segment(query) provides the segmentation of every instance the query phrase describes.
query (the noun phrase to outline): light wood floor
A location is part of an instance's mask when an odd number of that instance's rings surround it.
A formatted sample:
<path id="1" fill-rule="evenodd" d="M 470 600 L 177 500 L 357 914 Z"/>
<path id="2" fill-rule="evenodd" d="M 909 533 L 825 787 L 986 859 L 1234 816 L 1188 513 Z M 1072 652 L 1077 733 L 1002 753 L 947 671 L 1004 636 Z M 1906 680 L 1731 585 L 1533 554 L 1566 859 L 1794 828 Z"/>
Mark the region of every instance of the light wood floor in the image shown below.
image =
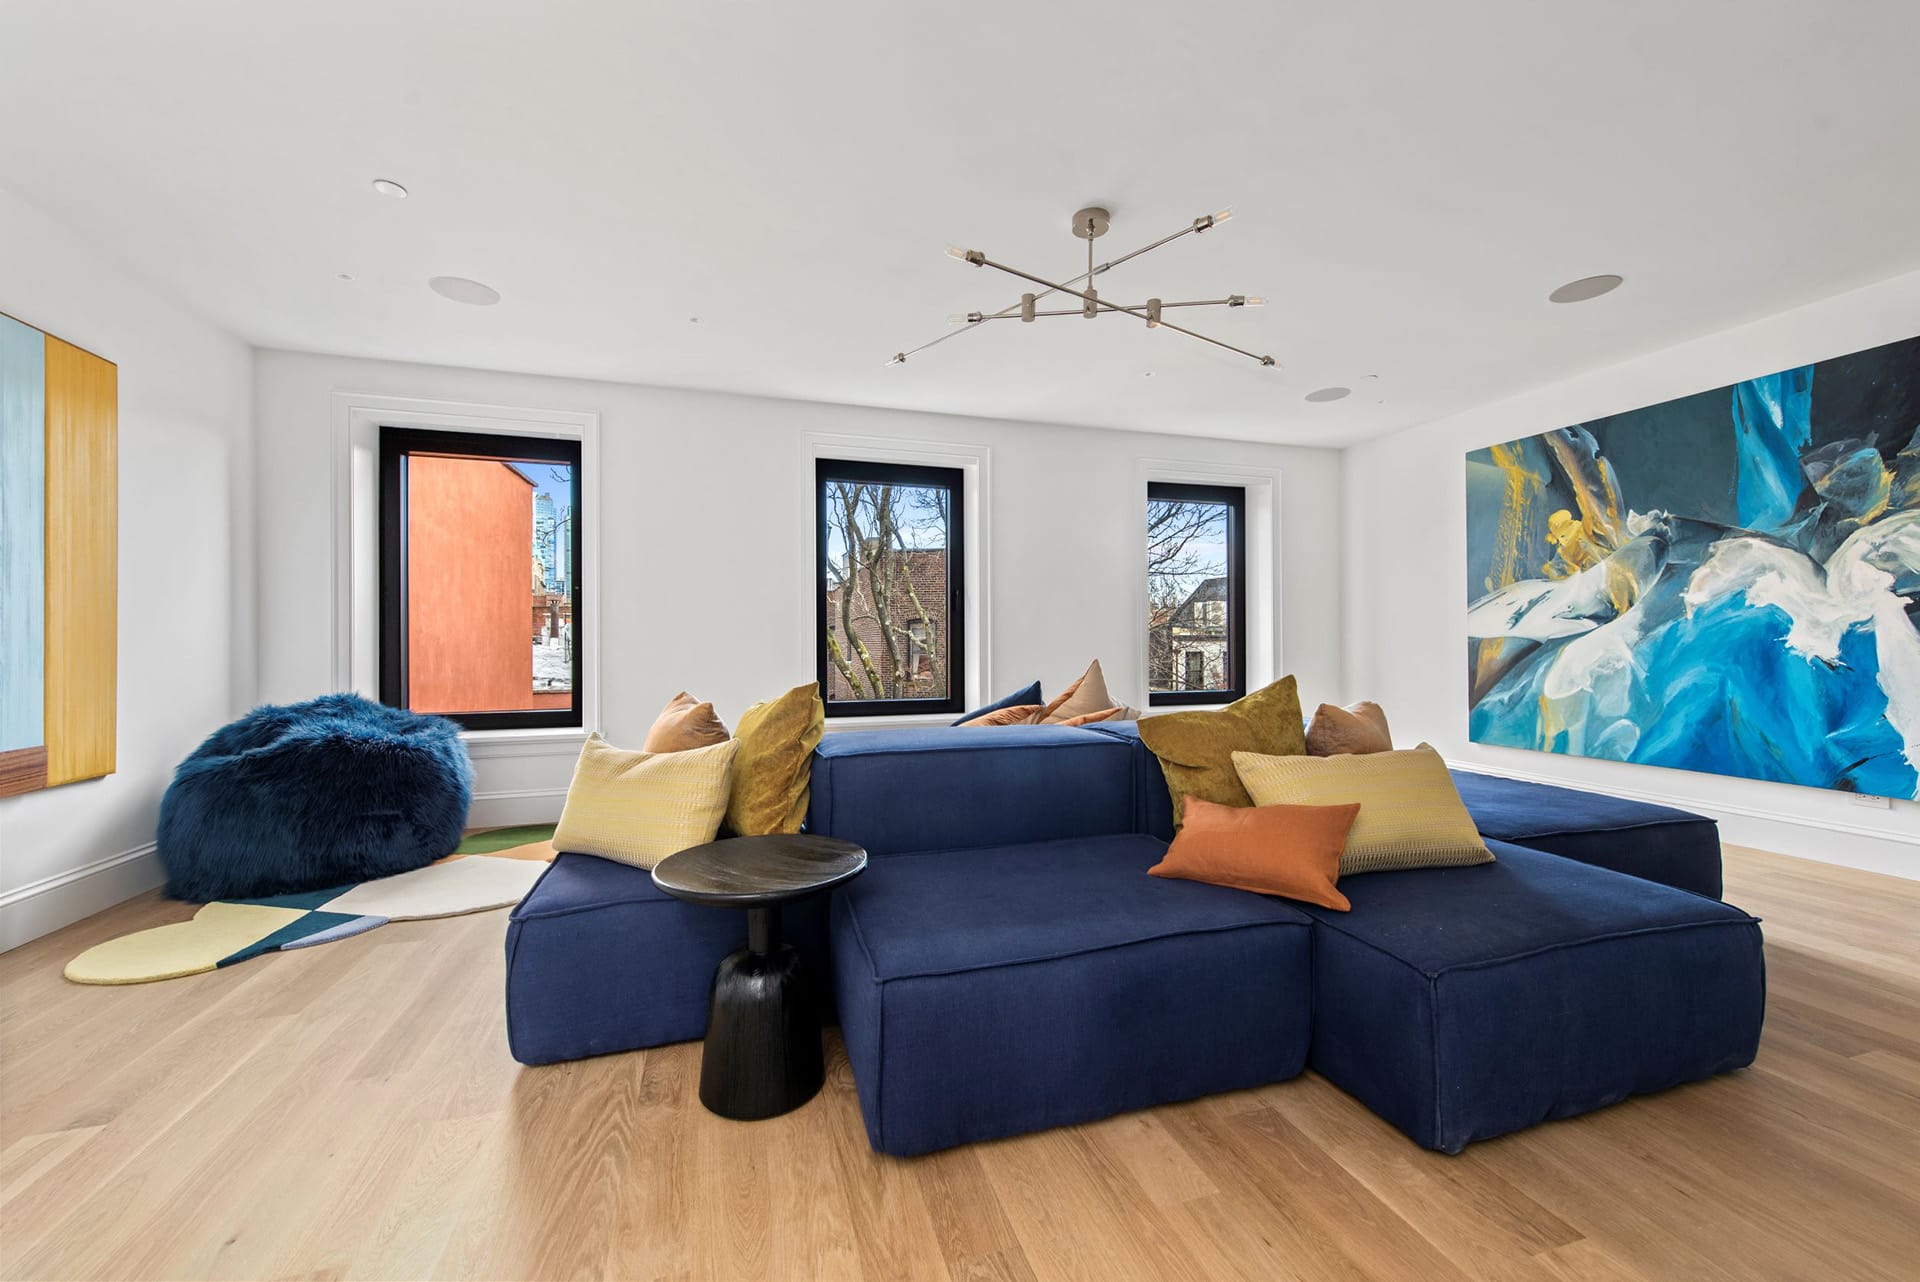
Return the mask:
<path id="1" fill-rule="evenodd" d="M 869 1151 L 838 1042 L 826 1091 L 804 1109 L 776 1121 L 739 1125 L 707 1115 L 696 1101 L 697 1043 L 533 1070 L 508 1058 L 501 1014 L 503 913 L 386 927 L 366 936 L 155 986 L 85 989 L 60 979 L 65 959 L 98 939 L 185 916 L 184 908 L 148 896 L 0 958 L 0 1274 L 8 1278 L 1064 1278 L 1269 1278 L 1524 1282 L 1549 1279 L 1836 1280 L 1920 1277 L 1920 884 L 1730 848 L 1728 899 L 1766 918 L 1770 997 L 1765 1041 L 1754 1069 L 1441 1156 L 1418 1149 L 1319 1077 L 903 1162 Z"/>

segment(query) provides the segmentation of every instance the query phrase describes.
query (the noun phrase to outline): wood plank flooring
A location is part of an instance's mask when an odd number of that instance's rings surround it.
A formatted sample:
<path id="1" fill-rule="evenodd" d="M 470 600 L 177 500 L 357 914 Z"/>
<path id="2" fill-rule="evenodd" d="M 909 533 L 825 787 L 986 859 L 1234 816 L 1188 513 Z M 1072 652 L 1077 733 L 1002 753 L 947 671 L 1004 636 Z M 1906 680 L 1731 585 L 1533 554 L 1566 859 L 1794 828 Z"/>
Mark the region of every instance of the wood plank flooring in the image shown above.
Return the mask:
<path id="1" fill-rule="evenodd" d="M 697 1043 L 538 1069 L 519 1068 L 506 1053 L 501 999 L 505 913 L 388 926 L 364 936 L 160 985 L 87 989 L 61 980 L 63 962 L 95 941 L 189 915 L 186 908 L 148 896 L 0 957 L 0 1278 L 1016 1279 L 1337 1279 L 1346 1282 L 1618 1282 L 1900 1279 L 1920 1278 L 1920 884 L 1729 847 L 1728 899 L 1766 918 L 1771 1005 L 1755 1068 L 1470 1148 L 1454 1159 L 1422 1151 L 1318 1077 L 903 1162 L 868 1150 L 844 1053 L 831 1037 L 828 1089 L 800 1112 L 767 1123 L 729 1123 L 697 1103 Z"/>

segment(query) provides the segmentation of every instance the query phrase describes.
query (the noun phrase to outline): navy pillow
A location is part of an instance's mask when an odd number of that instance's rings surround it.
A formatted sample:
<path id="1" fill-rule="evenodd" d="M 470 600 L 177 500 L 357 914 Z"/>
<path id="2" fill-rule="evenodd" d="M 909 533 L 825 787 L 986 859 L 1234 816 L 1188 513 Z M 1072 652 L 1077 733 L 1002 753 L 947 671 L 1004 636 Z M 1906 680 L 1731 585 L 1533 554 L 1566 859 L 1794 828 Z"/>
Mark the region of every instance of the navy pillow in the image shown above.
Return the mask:
<path id="1" fill-rule="evenodd" d="M 984 707 L 968 712 L 951 724 L 957 726 L 967 721 L 993 711 L 1008 707 L 1040 704 L 1044 702 L 1040 685 L 1037 680 L 1028 686 Z"/>

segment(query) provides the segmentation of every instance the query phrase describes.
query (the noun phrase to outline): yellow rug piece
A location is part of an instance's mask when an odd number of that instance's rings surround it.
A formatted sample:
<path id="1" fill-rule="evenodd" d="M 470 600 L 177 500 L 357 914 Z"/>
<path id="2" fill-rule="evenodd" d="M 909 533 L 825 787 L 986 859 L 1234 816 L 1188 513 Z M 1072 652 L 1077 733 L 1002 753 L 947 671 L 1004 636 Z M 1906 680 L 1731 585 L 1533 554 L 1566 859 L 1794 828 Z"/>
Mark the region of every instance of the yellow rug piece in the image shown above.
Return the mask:
<path id="1" fill-rule="evenodd" d="M 191 920 L 144 930 L 99 944 L 70 961 L 64 977 L 76 983 L 106 985 L 141 983 L 212 971 L 221 960 L 308 914 L 306 909 L 219 902 L 203 906 Z"/>
<path id="2" fill-rule="evenodd" d="M 485 852 L 488 857 L 550 862 L 556 858 L 557 853 L 551 839 L 547 839 L 513 847 Z"/>

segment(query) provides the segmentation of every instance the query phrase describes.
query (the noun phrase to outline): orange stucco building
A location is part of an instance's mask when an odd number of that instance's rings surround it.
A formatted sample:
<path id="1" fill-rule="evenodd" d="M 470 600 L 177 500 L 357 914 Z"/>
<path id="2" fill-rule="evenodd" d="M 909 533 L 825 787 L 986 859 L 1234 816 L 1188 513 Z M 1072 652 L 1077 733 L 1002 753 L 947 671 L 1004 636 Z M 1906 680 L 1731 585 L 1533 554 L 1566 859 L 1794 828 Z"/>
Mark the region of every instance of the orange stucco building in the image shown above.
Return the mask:
<path id="1" fill-rule="evenodd" d="M 568 705 L 569 695 L 534 694 L 530 605 L 531 543 L 534 485 L 516 469 L 500 461 L 414 454 L 407 461 L 409 706 L 416 711 L 447 713 L 520 710 Z"/>

